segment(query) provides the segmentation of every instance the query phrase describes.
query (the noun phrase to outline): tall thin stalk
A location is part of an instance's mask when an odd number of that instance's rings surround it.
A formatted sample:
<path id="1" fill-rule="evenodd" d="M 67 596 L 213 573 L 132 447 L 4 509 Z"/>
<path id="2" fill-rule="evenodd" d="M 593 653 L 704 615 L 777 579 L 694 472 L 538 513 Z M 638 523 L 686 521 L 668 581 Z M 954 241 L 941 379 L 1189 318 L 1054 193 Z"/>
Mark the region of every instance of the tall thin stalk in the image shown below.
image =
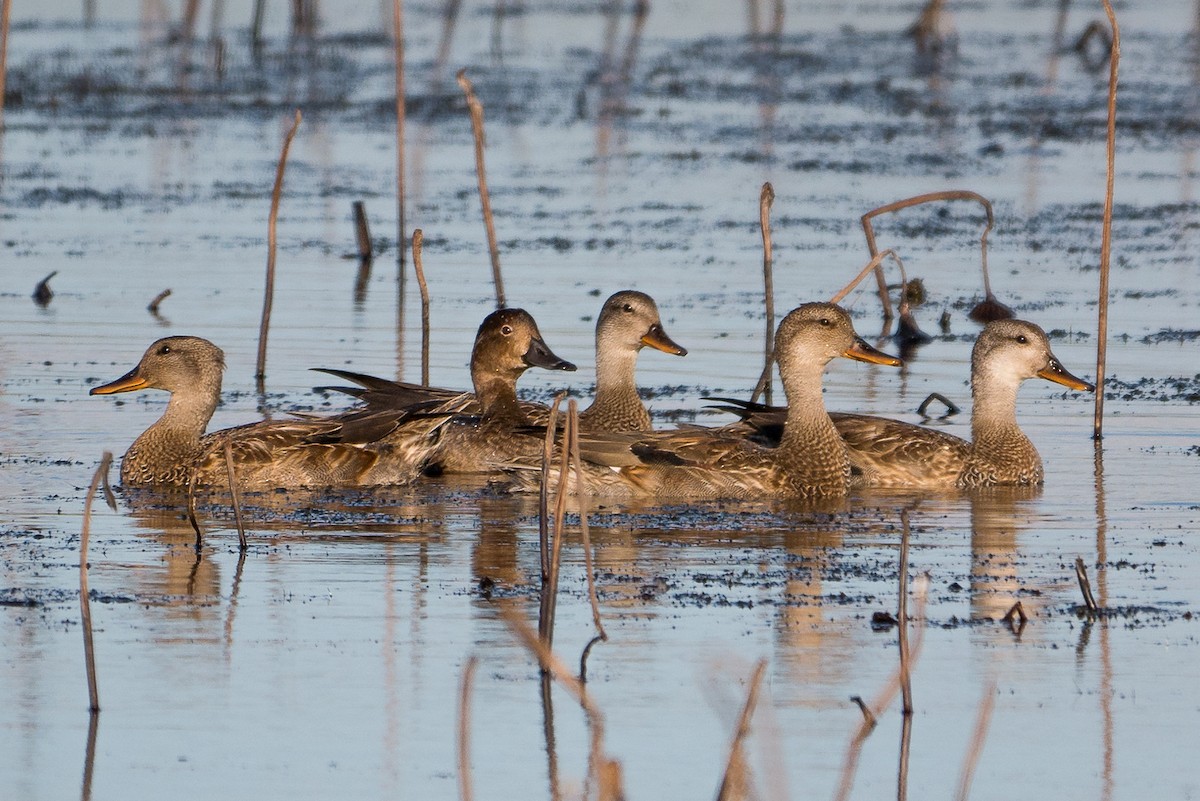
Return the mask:
<path id="1" fill-rule="evenodd" d="M 4 115 L 6 83 L 7 50 L 12 0 L 0 0 L 0 131 L 4 130 Z"/>
<path id="2" fill-rule="evenodd" d="M 112 461 L 112 453 L 105 451 L 93 477 L 86 496 L 81 530 L 79 571 L 81 626 L 83 633 L 84 651 L 89 697 L 89 709 L 94 713 L 100 710 L 90 607 L 88 575 L 88 550 L 90 534 L 91 507 L 97 490 L 103 479 L 106 483 L 106 476 Z M 110 496 L 110 505 L 115 505 Z"/>
<path id="3" fill-rule="evenodd" d="M 739 718 L 734 738 L 731 744 L 721 785 L 718 792 L 717 801 L 734 801 L 747 797 L 747 768 L 744 749 L 744 741 L 750 731 L 750 722 L 755 709 L 762 681 L 765 675 L 767 663 L 763 658 L 757 664 L 749 684 L 746 700 Z"/>
<path id="4" fill-rule="evenodd" d="M 553 634 L 556 611 L 557 593 L 560 571 L 565 509 L 568 490 L 570 441 L 577 423 L 577 414 L 574 420 L 568 415 L 566 421 L 560 453 L 559 474 L 553 521 L 553 539 L 551 547 L 548 578 L 543 582 L 539 621 L 539 634 L 548 649 L 553 645 Z"/>
<path id="5" fill-rule="evenodd" d="M 239 551 L 245 553 L 248 547 L 243 518 L 241 504 L 240 487 L 237 481 L 232 448 L 232 438 L 227 435 L 224 439 L 224 456 L 231 497 L 239 539 Z"/>
<path id="6" fill-rule="evenodd" d="M 474 138 L 475 156 L 480 197 L 487 237 L 498 309 L 504 307 L 506 303 L 501 273 L 499 252 L 486 176 L 486 170 L 484 157 L 485 137 L 483 126 L 483 108 L 475 93 L 473 86 L 464 69 L 457 73 L 457 81 L 464 92 L 470 113 Z"/>
<path id="7" fill-rule="evenodd" d="M 473 788 L 470 769 L 470 692 L 478 660 L 476 656 L 470 656 L 463 670 L 460 687 L 458 715 L 458 764 L 460 797 L 461 801 L 473 801 Z"/>
<path id="8" fill-rule="evenodd" d="M 900 679 L 903 702 L 902 710 L 905 716 L 911 716 L 914 710 L 912 697 L 908 629 L 908 568 L 910 527 L 907 509 L 901 509 L 902 530 L 899 553 L 898 578 L 899 582 L 898 605 L 898 641 L 900 661 Z"/>
<path id="9" fill-rule="evenodd" d="M 393 0 L 393 37 L 395 72 L 396 148 L 397 156 L 397 221 L 398 265 L 402 273 L 406 261 L 405 235 L 406 230 L 405 161 L 406 92 L 404 63 L 403 0 Z"/>
<path id="10" fill-rule="evenodd" d="M 766 318 L 764 353 L 764 369 L 759 382 L 750 398 L 754 403 L 762 393 L 768 406 L 772 401 L 771 365 L 774 352 L 774 300 L 772 240 L 770 226 L 770 210 L 776 195 L 770 182 L 765 182 L 761 189 L 759 206 L 760 228 L 763 245 L 763 263 L 764 291 Z"/>
<path id="11" fill-rule="evenodd" d="M 1106 190 L 1103 212 L 1100 260 L 1097 360 L 1093 439 L 1102 439 L 1102 433 L 1107 334 L 1110 265 L 1115 168 L 1116 100 L 1120 54 L 1120 31 L 1110 0 L 1103 0 L 1104 9 L 1110 23 L 1112 35 L 1107 109 L 1106 164 Z"/>
<path id="12" fill-rule="evenodd" d="M 421 356 L 421 384 L 428 387 L 430 380 L 430 298 L 423 268 L 423 230 L 418 228 L 414 230 L 412 237 L 413 262 L 421 300 L 421 331 L 422 335 Z"/>
<path id="13" fill-rule="evenodd" d="M 896 671 L 869 705 L 860 698 L 854 697 L 863 714 L 863 720 L 858 729 L 851 738 L 842 767 L 841 777 L 835 799 L 841 801 L 849 798 L 862 746 L 866 738 L 876 726 L 878 715 L 890 704 L 901 685 L 901 670 L 898 663 Z M 909 668 L 918 657 L 924 637 L 924 612 L 929 582 L 927 576 L 921 576 L 914 583 L 914 619 L 917 623 L 917 634 L 912 644 Z"/>
<path id="14" fill-rule="evenodd" d="M 583 484 L 583 472 L 579 441 L 579 415 L 577 402 L 572 398 L 568 404 L 568 416 L 570 436 L 568 443 L 571 462 L 576 475 L 577 501 L 579 510 L 581 538 L 584 551 L 588 590 L 594 625 L 597 633 L 589 642 L 581 655 L 580 680 L 586 682 L 587 657 L 595 643 L 608 640 L 608 636 L 602 622 L 595 582 L 594 560 L 587 517 L 587 499 Z"/>
<path id="15" fill-rule="evenodd" d="M 263 393 L 263 382 L 265 378 L 265 370 L 268 332 L 273 301 L 277 244 L 277 219 L 288 152 L 302 118 L 301 110 L 297 109 L 292 125 L 284 140 L 274 182 L 268 225 L 268 254 L 263 308 L 260 329 L 255 377 L 258 384 L 259 393 Z"/>
<path id="16" fill-rule="evenodd" d="M 969 749 L 962 766 L 958 789 L 955 797 L 957 801 L 967 801 L 975 770 L 986 737 L 987 731 L 995 704 L 996 684 L 994 680 L 989 682 L 980 701 L 975 725 Z"/>

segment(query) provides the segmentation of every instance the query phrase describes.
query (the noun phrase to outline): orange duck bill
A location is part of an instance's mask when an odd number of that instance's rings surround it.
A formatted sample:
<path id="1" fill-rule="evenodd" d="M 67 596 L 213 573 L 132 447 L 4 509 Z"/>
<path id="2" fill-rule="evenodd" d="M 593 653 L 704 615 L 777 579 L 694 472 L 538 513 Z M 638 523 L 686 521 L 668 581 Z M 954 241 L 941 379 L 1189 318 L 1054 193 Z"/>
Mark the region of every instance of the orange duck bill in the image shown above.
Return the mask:
<path id="1" fill-rule="evenodd" d="M 1037 372 L 1037 376 L 1078 391 L 1095 391 L 1094 385 L 1079 378 L 1067 371 L 1055 357 L 1051 357 L 1046 367 Z"/>
<path id="2" fill-rule="evenodd" d="M 885 353 L 873 347 L 860 337 L 856 337 L 854 344 L 843 352 L 842 356 L 856 360 L 870 363 L 896 367 L 903 366 L 903 360 Z"/>
<path id="3" fill-rule="evenodd" d="M 642 344 L 672 355 L 687 356 L 687 350 L 673 341 L 665 332 L 660 324 L 654 324 L 641 339 Z"/>
<path id="4" fill-rule="evenodd" d="M 95 387 L 89 391 L 89 395 L 106 395 L 139 390 L 149 387 L 149 382 L 138 373 L 138 368 L 135 367 L 123 376 L 107 384 Z"/>

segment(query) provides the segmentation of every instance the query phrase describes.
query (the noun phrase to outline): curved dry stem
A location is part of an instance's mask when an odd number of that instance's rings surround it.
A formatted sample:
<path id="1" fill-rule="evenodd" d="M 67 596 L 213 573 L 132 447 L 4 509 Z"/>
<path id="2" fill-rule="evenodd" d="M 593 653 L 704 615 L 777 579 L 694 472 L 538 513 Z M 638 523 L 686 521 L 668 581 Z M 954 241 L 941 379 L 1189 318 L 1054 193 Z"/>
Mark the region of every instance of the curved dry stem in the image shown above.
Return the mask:
<path id="1" fill-rule="evenodd" d="M 469 736 L 470 728 L 470 695 L 474 674 L 479 659 L 473 655 L 468 659 L 463 671 L 460 687 L 458 714 L 458 764 L 460 797 L 461 801 L 473 801 L 473 789 L 470 770 Z"/>
<path id="2" fill-rule="evenodd" d="M 944 190 L 937 192 L 927 193 L 890 203 L 872 210 L 863 215 L 861 219 L 865 234 L 869 251 L 873 257 L 878 252 L 872 220 L 876 216 L 931 202 L 954 200 L 967 200 L 976 202 L 983 206 L 986 216 L 986 224 L 980 238 L 982 274 L 986 298 L 993 298 L 990 283 L 987 260 L 987 238 L 994 225 L 994 214 L 991 202 L 981 195 L 971 190 Z M 886 319 L 891 319 L 892 315 L 890 300 L 887 296 L 886 286 L 881 269 L 876 272 Z"/>
<path id="3" fill-rule="evenodd" d="M 83 636 L 90 709 L 94 713 L 100 709 L 94 652 L 93 635 L 90 611 L 90 603 L 88 577 L 88 550 L 90 535 L 91 506 L 98 488 L 103 480 L 107 485 L 107 474 L 113 459 L 111 452 L 105 451 L 98 467 L 94 474 L 85 499 L 80 542 L 80 607 Z"/>
<path id="4" fill-rule="evenodd" d="M 881 271 L 882 260 L 889 257 L 894 260 L 899 267 L 903 276 L 905 275 L 903 263 L 894 249 L 887 249 L 881 252 L 875 253 L 854 279 L 830 298 L 830 303 L 839 303 L 872 271 Z"/>
<path id="5" fill-rule="evenodd" d="M 717 801 L 729 801 L 745 797 L 745 790 L 747 782 L 747 769 L 744 750 L 744 741 L 750 731 L 750 722 L 756 706 L 759 692 L 766 671 L 767 663 L 765 659 L 760 659 L 751 677 L 747 695 L 730 748 L 725 770 L 717 797 Z"/>
<path id="6" fill-rule="evenodd" d="M 599 798 L 604 799 L 624 799 L 620 763 L 606 755 L 604 747 L 605 718 L 602 712 L 586 691 L 585 685 L 575 677 L 547 643 L 537 635 L 518 615 L 511 606 L 505 605 L 501 607 L 501 614 L 505 622 L 523 644 L 536 658 L 543 673 L 548 674 L 579 703 L 587 719 L 590 736 L 589 761 L 589 777 L 594 776 L 599 780 Z"/>
<path id="7" fill-rule="evenodd" d="M 421 328 L 422 336 L 421 359 L 421 381 L 423 386 L 429 386 L 430 354 L 430 298 L 423 267 L 423 230 L 419 228 L 414 230 L 412 237 L 412 247 L 414 267 L 421 300 Z"/>
<path id="8" fill-rule="evenodd" d="M 264 292 L 264 301 L 260 329 L 255 377 L 259 385 L 260 394 L 265 376 L 265 368 L 268 332 L 273 301 L 273 295 L 277 246 L 277 221 L 287 158 L 292 143 L 302 119 L 301 111 L 297 108 L 291 127 L 285 137 L 282 147 L 275 178 L 268 221 L 268 254 Z"/>
<path id="9" fill-rule="evenodd" d="M 994 678 L 985 687 L 983 695 L 980 701 L 971 743 L 963 764 L 956 796 L 956 801 L 967 801 L 976 766 L 986 738 L 987 731 L 995 704 L 996 684 Z"/>
<path id="10" fill-rule="evenodd" d="M 487 181 L 484 155 L 485 139 L 483 124 L 483 108 L 475 93 L 473 85 L 466 75 L 466 70 L 462 69 L 457 74 L 456 78 L 465 95 L 471 119 L 474 138 L 474 148 L 480 197 L 487 237 L 498 309 L 506 305 L 505 296 L 501 274 L 499 253 Z"/>

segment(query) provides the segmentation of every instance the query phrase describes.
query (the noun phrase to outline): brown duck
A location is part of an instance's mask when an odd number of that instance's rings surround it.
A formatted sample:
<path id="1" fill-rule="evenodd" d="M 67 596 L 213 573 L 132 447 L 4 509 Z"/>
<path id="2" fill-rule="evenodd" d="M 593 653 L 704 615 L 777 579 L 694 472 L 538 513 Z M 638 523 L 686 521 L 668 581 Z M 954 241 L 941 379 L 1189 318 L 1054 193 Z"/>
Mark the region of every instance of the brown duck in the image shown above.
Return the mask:
<path id="1" fill-rule="evenodd" d="M 776 354 L 784 389 L 790 402 L 778 447 L 769 447 L 753 442 L 737 431 L 696 427 L 646 434 L 586 434 L 581 447 L 588 462 L 583 473 L 584 485 L 591 495 L 643 497 L 665 500 L 688 497 L 729 498 L 793 497 L 815 499 L 845 495 L 851 473 L 846 447 L 826 413 L 822 393 L 822 376 L 827 363 L 839 356 L 891 366 L 901 365 L 900 360 L 877 351 L 856 335 L 848 313 L 834 304 L 810 303 L 793 310 L 780 323 L 776 339 Z M 520 489 L 534 488 L 529 469 L 512 471 Z"/>
<path id="2" fill-rule="evenodd" d="M 1044 482 L 1043 463 L 1034 445 L 1021 430 L 1016 420 L 1016 402 L 1019 386 L 1029 378 L 1040 377 L 1078 391 L 1094 391 L 1094 386 L 1066 371 L 1051 350 L 1046 333 L 1034 323 L 1018 320 L 1001 320 L 987 324 L 978 338 L 972 352 L 971 384 L 973 401 L 971 442 L 936 430 L 882 417 L 833 413 L 833 422 L 848 448 L 856 485 L 898 488 L 970 488 L 1005 485 L 1036 485 Z M 778 408 L 735 403 L 746 424 L 770 439 L 786 411 Z"/>
<path id="3" fill-rule="evenodd" d="M 132 486 L 228 486 L 225 446 L 229 442 L 238 486 L 249 491 L 294 487 L 339 487 L 405 483 L 417 475 L 417 469 L 402 467 L 399 462 L 380 464 L 379 454 L 356 444 L 314 442 L 341 425 L 335 418 L 305 418 L 258 422 L 204 434 L 219 401 L 225 354 L 207 339 L 190 336 L 172 336 L 154 342 L 133 369 L 113 382 L 91 389 L 90 395 L 103 395 L 147 389 L 161 389 L 171 394 L 161 418 L 144 431 L 125 452 L 121 465 L 121 483 Z M 433 446 L 428 434 L 445 420 L 427 416 L 415 421 L 404 447 L 412 451 L 409 462 L 418 466 Z"/>
<path id="4" fill-rule="evenodd" d="M 410 452 L 404 447 L 393 449 L 394 442 L 402 446 L 412 438 L 412 430 L 430 426 L 423 419 L 428 415 L 446 418 L 444 424 L 434 427 L 433 444 L 419 468 L 429 474 L 488 472 L 495 465 L 541 448 L 531 437 L 516 434 L 517 430 L 532 425 L 539 416 L 544 423 L 546 406 L 519 401 L 516 394 L 516 382 L 529 367 L 573 371 L 577 367 L 555 355 L 545 343 L 532 316 L 522 309 L 503 309 L 488 315 L 480 326 L 473 346 L 470 367 L 474 392 L 458 392 L 398 382 L 337 370 L 323 370 L 359 384 L 358 388 L 342 389 L 365 401 L 365 407 L 341 416 L 339 427 L 323 438 L 330 441 L 362 443 L 388 460 L 409 460 Z"/>
<path id="5" fill-rule="evenodd" d="M 615 293 L 605 302 L 597 321 L 595 338 L 596 360 L 596 393 L 593 403 L 579 415 L 585 429 L 605 431 L 651 431 L 651 418 L 638 393 L 635 378 L 636 360 L 641 349 L 647 346 L 675 355 L 685 356 L 687 351 L 672 340 L 664 331 L 655 301 L 645 293 L 628 290 Z M 390 380 L 353 372 L 322 368 L 322 371 L 356 383 L 357 387 L 339 387 L 333 388 L 361 398 L 369 409 L 379 413 L 378 419 L 385 424 L 392 411 L 406 409 L 414 404 L 436 401 L 441 403 L 440 409 L 467 415 L 480 415 L 483 410 L 474 394 Z M 545 425 L 549 409 L 543 404 L 519 400 L 521 411 L 535 425 Z M 358 436 L 380 436 L 378 431 Z"/>

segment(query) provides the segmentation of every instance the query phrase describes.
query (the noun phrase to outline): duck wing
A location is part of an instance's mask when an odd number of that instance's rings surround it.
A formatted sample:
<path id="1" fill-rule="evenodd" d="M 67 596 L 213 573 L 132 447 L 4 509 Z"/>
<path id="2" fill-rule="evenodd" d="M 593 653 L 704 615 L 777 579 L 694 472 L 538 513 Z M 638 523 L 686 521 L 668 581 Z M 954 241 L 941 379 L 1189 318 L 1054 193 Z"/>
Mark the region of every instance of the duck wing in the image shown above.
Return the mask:
<path id="1" fill-rule="evenodd" d="M 832 412 L 830 416 L 848 448 L 853 473 L 852 482 L 861 486 L 886 487 L 953 487 L 971 453 L 971 443 L 956 436 L 927 427 L 882 417 Z"/>

